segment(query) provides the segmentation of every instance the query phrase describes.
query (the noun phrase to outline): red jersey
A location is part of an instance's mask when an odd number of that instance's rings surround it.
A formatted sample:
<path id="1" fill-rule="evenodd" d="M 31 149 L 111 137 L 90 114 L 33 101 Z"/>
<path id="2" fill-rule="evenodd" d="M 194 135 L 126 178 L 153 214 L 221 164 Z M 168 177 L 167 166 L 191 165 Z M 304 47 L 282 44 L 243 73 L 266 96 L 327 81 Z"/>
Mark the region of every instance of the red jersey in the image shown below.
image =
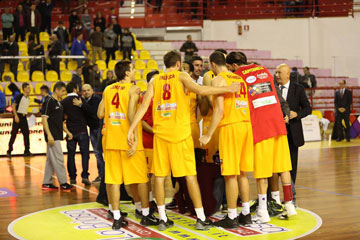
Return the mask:
<path id="1" fill-rule="evenodd" d="M 286 125 L 284 121 L 279 99 L 278 98 L 271 73 L 264 67 L 259 65 L 252 64 L 250 65 L 240 67 L 235 73 L 244 79 L 248 87 L 248 96 L 249 100 L 251 121 L 253 130 L 253 136 L 255 144 L 262 141 L 276 136 L 287 135 Z"/>
<path id="2" fill-rule="evenodd" d="M 145 131 L 143 127 L 142 129 L 143 139 L 143 144 L 144 148 L 149 149 L 153 149 L 153 134 Z M 142 119 L 144 121 L 150 125 L 152 128 L 153 126 L 153 118 L 152 111 L 153 103 L 153 99 L 152 99 L 146 113 L 145 114 Z M 143 96 L 142 96 L 141 101 L 142 103 L 143 97 Z"/>

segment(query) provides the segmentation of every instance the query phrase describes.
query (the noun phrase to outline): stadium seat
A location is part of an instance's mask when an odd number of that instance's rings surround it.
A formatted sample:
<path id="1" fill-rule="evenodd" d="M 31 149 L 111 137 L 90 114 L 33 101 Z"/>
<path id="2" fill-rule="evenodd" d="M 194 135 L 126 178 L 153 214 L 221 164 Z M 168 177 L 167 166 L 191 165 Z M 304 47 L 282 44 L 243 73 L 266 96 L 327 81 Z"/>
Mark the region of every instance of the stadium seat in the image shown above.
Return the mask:
<path id="1" fill-rule="evenodd" d="M 134 75 L 135 80 L 141 80 L 141 73 L 138 71 L 136 71 L 135 73 L 135 77 Z"/>
<path id="2" fill-rule="evenodd" d="M 70 60 L 68 63 L 68 70 L 75 71 L 77 68 L 77 62 L 75 61 Z"/>
<path id="3" fill-rule="evenodd" d="M 44 83 L 37 83 L 35 86 L 35 94 L 40 95 L 41 93 L 41 92 L 40 88 L 44 85 L 46 84 Z"/>
<path id="4" fill-rule="evenodd" d="M 333 111 L 331 110 L 325 110 L 324 113 L 324 117 L 330 121 L 331 122 L 335 122 L 335 115 Z"/>
<path id="5" fill-rule="evenodd" d="M 106 51 L 104 49 L 102 52 L 102 59 L 106 59 Z"/>
<path id="6" fill-rule="evenodd" d="M 7 63 L 5 63 L 4 70 L 4 72 L 10 72 L 10 65 Z"/>
<path id="7" fill-rule="evenodd" d="M 30 61 L 29 61 L 27 62 L 26 62 L 25 66 L 25 70 L 28 71 L 30 71 Z"/>
<path id="8" fill-rule="evenodd" d="M 4 92 L 3 86 L 1 84 L 0 86 L 0 91 L 3 92 Z"/>
<path id="9" fill-rule="evenodd" d="M 65 71 L 62 71 L 60 75 L 60 79 L 61 81 L 65 81 L 66 82 L 71 81 L 72 77 L 73 74 L 68 70 L 63 70 Z"/>
<path id="10" fill-rule="evenodd" d="M 5 79 L 5 76 L 9 76 L 11 78 L 11 82 L 14 82 L 15 80 L 14 74 L 11 72 L 4 72 L 4 74 L 2 76 L 2 81 L 5 81 L 4 77 Z"/>
<path id="11" fill-rule="evenodd" d="M 137 60 L 135 63 L 135 68 L 138 70 L 144 70 L 146 67 L 146 65 L 144 61 L 142 60 Z"/>
<path id="12" fill-rule="evenodd" d="M 40 41 L 43 42 L 49 42 L 50 41 L 49 34 L 46 32 L 40 32 Z"/>
<path id="13" fill-rule="evenodd" d="M 24 66 L 22 62 L 19 62 L 18 66 L 18 70 L 17 68 L 18 72 L 23 71 L 24 71 Z"/>
<path id="14" fill-rule="evenodd" d="M 108 65 L 108 69 L 113 70 L 114 70 L 115 66 L 116 65 L 118 61 L 116 60 L 110 60 Z"/>
<path id="15" fill-rule="evenodd" d="M 146 50 L 141 50 L 140 55 L 140 59 L 145 60 L 150 60 L 151 58 L 150 53 Z"/>
<path id="16" fill-rule="evenodd" d="M 18 42 L 19 50 L 21 52 L 28 52 L 28 47 L 26 43 L 24 42 Z"/>
<path id="17" fill-rule="evenodd" d="M 21 58 L 20 61 L 23 62 L 29 62 L 29 58 Z M 24 51 L 25 52 L 21 52 L 20 56 L 28 56 L 28 53 Z"/>
<path id="18" fill-rule="evenodd" d="M 143 48 L 142 42 L 138 41 L 135 41 L 135 46 L 137 50 L 142 50 Z"/>
<path id="19" fill-rule="evenodd" d="M 48 49 L 49 42 L 48 41 L 44 41 L 46 42 L 43 42 L 44 51 L 47 51 Z"/>
<path id="20" fill-rule="evenodd" d="M 65 63 L 61 61 L 60 64 L 60 71 L 66 70 L 66 64 Z"/>
<path id="21" fill-rule="evenodd" d="M 53 82 L 50 88 L 50 91 L 53 92 L 54 92 L 54 87 L 56 83 L 55 81 L 54 84 Z"/>
<path id="22" fill-rule="evenodd" d="M 102 80 L 106 79 L 107 75 L 106 77 L 108 71 L 110 70 L 107 69 L 103 71 L 102 72 Z"/>
<path id="23" fill-rule="evenodd" d="M 123 53 L 119 51 L 116 51 L 115 54 L 115 59 L 118 60 L 122 60 L 123 58 Z"/>
<path id="24" fill-rule="evenodd" d="M 12 93 L 9 88 L 8 88 L 10 84 L 8 84 L 7 86 L 6 84 L 5 91 L 6 92 L 4 92 L 6 96 L 11 96 L 12 94 Z"/>
<path id="25" fill-rule="evenodd" d="M 106 69 L 107 69 L 106 64 L 104 60 L 97 60 L 96 63 L 98 66 L 99 70 L 103 70 L 102 71 Z"/>
<path id="26" fill-rule="evenodd" d="M 22 72 L 18 72 L 17 77 L 17 81 L 20 82 L 28 82 L 30 81 L 30 77 L 28 72 L 24 71 L 20 71 Z"/>
<path id="27" fill-rule="evenodd" d="M 151 59 L 151 61 L 150 59 L 147 63 L 147 68 L 152 69 L 157 69 L 158 67 L 158 65 L 156 61 Z"/>
<path id="28" fill-rule="evenodd" d="M 323 117 L 322 112 L 317 110 L 313 110 L 312 113 L 312 115 L 315 115 L 320 119 L 324 118 Z"/>
<path id="29" fill-rule="evenodd" d="M 92 47 L 89 41 L 87 41 L 85 45 L 87 46 L 85 47 L 89 50 L 93 48 Z"/>
<path id="30" fill-rule="evenodd" d="M 33 72 L 31 77 L 32 81 L 37 82 L 43 82 L 45 80 L 43 72 L 39 71 L 35 71 Z"/>
<path id="31" fill-rule="evenodd" d="M 47 72 L 46 75 L 46 80 L 49 81 L 53 82 L 58 81 L 58 75 L 56 71 L 52 70 L 51 70 Z"/>
<path id="32" fill-rule="evenodd" d="M 140 88 L 141 92 L 145 92 L 147 89 L 147 84 L 144 80 L 140 80 L 136 82 L 136 85 Z"/>
<path id="33" fill-rule="evenodd" d="M 133 60 L 137 60 L 138 59 L 138 55 L 137 51 L 132 51 Z"/>

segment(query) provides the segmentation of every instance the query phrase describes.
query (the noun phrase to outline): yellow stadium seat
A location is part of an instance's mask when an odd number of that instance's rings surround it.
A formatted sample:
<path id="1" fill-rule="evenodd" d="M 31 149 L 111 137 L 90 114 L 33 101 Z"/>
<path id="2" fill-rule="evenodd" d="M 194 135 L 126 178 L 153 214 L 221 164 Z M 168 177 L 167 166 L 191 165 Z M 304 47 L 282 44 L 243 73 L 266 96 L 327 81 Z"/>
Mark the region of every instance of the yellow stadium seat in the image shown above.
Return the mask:
<path id="1" fill-rule="evenodd" d="M 22 62 L 19 62 L 18 67 L 18 69 L 16 70 L 20 71 L 24 71 L 24 66 Z"/>
<path id="2" fill-rule="evenodd" d="M 54 84 L 53 82 L 50 88 L 50 91 L 53 92 L 54 92 L 54 87 L 56 83 L 55 81 Z"/>
<path id="3" fill-rule="evenodd" d="M 107 69 L 106 64 L 104 60 L 97 60 L 96 63 L 98 66 L 99 70 L 103 70 Z"/>
<path id="4" fill-rule="evenodd" d="M 140 59 L 145 60 L 150 60 L 151 58 L 150 53 L 146 50 L 141 50 L 140 55 Z"/>
<path id="5" fill-rule="evenodd" d="M 66 70 L 66 66 L 64 62 L 61 61 L 59 67 L 60 65 L 60 71 Z"/>
<path id="6" fill-rule="evenodd" d="M 20 82 L 28 82 L 30 81 L 30 77 L 28 72 L 24 71 L 20 71 L 22 72 L 18 72 L 17 77 L 17 81 Z"/>
<path id="7" fill-rule="evenodd" d="M 44 41 L 43 44 L 44 50 L 47 51 L 48 49 L 49 41 Z"/>
<path id="8" fill-rule="evenodd" d="M 30 32 L 27 32 L 25 35 L 25 41 L 28 42 L 30 34 Z"/>
<path id="9" fill-rule="evenodd" d="M 146 65 L 144 61 L 142 60 L 137 60 L 135 63 L 135 68 L 138 70 L 144 70 L 146 67 Z"/>
<path id="10" fill-rule="evenodd" d="M 91 49 L 91 45 L 89 41 L 87 41 L 86 44 L 85 44 L 87 49 Z"/>
<path id="11" fill-rule="evenodd" d="M 108 69 L 113 70 L 114 70 L 115 66 L 116 65 L 118 61 L 116 60 L 110 60 L 108 65 Z"/>
<path id="12" fill-rule="evenodd" d="M 138 41 L 135 41 L 135 46 L 137 50 L 142 50 L 143 48 L 142 42 Z"/>
<path id="13" fill-rule="evenodd" d="M 41 93 L 41 89 L 40 88 L 44 85 L 46 84 L 44 83 L 37 83 L 35 86 L 35 94 L 40 95 Z"/>
<path id="14" fill-rule="evenodd" d="M 12 93 L 9 88 L 8 88 L 10 84 L 8 84 L 7 86 L 6 84 L 5 91 L 6 92 L 4 92 L 6 96 L 11 96 L 12 94 Z"/>
<path id="15" fill-rule="evenodd" d="M 28 62 L 30 61 L 26 62 L 25 66 L 25 70 L 28 71 L 30 70 L 30 62 Z"/>
<path id="16" fill-rule="evenodd" d="M 4 92 L 3 86 L 1 84 L 0 86 L 0 91 L 3 92 Z"/>
<path id="17" fill-rule="evenodd" d="M 138 55 L 137 51 L 132 51 L 133 60 L 135 60 L 139 59 L 138 56 Z"/>
<path id="18" fill-rule="evenodd" d="M 53 82 L 58 81 L 58 75 L 56 71 L 52 70 L 51 70 L 47 72 L 46 75 L 46 80 L 49 81 Z"/>
<path id="19" fill-rule="evenodd" d="M 152 60 L 148 60 L 147 64 L 147 68 L 152 69 L 157 69 L 158 67 L 158 65 L 156 61 L 151 59 Z"/>
<path id="20" fill-rule="evenodd" d="M 72 71 L 75 71 L 77 68 L 77 62 L 76 61 L 72 61 L 72 60 L 68 62 L 68 69 Z"/>
<path id="21" fill-rule="evenodd" d="M 28 47 L 26 43 L 24 42 L 18 42 L 19 50 L 21 52 L 28 52 Z"/>
<path id="22" fill-rule="evenodd" d="M 140 80 L 136 82 L 136 85 L 140 88 L 141 92 L 145 92 L 147 89 L 147 83 L 145 81 L 141 80 Z"/>
<path id="23" fill-rule="evenodd" d="M 66 82 L 71 81 L 72 77 L 72 73 L 68 70 L 65 70 L 61 72 L 60 77 L 61 81 L 65 81 Z"/>
<path id="24" fill-rule="evenodd" d="M 32 81 L 37 82 L 43 82 L 45 80 L 44 75 L 42 71 L 35 71 L 33 72 L 31 77 Z"/>
<path id="25" fill-rule="evenodd" d="M 123 53 L 119 51 L 116 51 L 115 54 L 115 59 L 118 60 L 122 60 L 123 58 Z"/>
<path id="26" fill-rule="evenodd" d="M 4 72 L 4 74 L 2 76 L 2 81 L 5 81 L 5 76 L 9 76 L 11 78 L 11 82 L 14 82 L 15 80 L 14 74 L 11 72 Z"/>
<path id="27" fill-rule="evenodd" d="M 312 115 L 315 115 L 320 119 L 324 118 L 323 117 L 322 112 L 317 110 L 313 110 L 312 113 Z"/>
<path id="28" fill-rule="evenodd" d="M 43 42 L 49 42 L 50 38 L 49 39 L 49 34 L 46 32 L 40 32 L 40 41 Z"/>
<path id="29" fill-rule="evenodd" d="M 10 72 L 10 65 L 7 63 L 5 63 L 4 72 Z"/>
<path id="30" fill-rule="evenodd" d="M 106 59 L 106 51 L 104 49 L 102 52 L 102 59 Z M 97 58 L 98 58 L 98 57 L 97 56 Z"/>
<path id="31" fill-rule="evenodd" d="M 29 62 L 29 58 L 21 58 L 20 61 L 23 62 Z M 28 53 L 24 51 L 24 52 L 21 53 L 20 56 L 28 56 Z"/>
<path id="32" fill-rule="evenodd" d="M 141 80 L 142 78 L 141 77 L 141 73 L 138 71 L 136 71 L 135 74 L 134 78 L 136 79 L 134 80 Z"/>
<path id="33" fill-rule="evenodd" d="M 107 69 L 103 71 L 102 72 L 102 80 L 106 79 L 107 75 L 106 77 L 108 71 L 110 70 Z"/>
<path id="34" fill-rule="evenodd" d="M 34 90 L 32 85 L 30 82 L 29 86 L 30 84 L 30 90 L 31 88 L 30 93 L 30 94 L 34 94 Z M 19 88 L 21 93 L 23 93 L 23 90 L 21 86 Z"/>
<path id="35" fill-rule="evenodd" d="M 39 107 L 29 107 L 28 109 L 28 113 L 39 113 Z"/>

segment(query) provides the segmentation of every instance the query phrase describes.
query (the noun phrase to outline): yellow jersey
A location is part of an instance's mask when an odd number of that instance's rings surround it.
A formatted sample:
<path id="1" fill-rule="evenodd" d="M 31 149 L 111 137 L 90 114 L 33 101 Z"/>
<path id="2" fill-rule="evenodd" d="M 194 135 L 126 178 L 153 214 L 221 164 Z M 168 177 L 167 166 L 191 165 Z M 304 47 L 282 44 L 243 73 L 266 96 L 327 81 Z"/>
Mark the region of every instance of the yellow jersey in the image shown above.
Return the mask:
<path id="1" fill-rule="evenodd" d="M 154 123 L 153 128 L 154 134 L 167 141 L 175 143 L 182 141 L 191 136 L 190 117 L 190 111 L 189 96 L 186 92 L 183 85 L 179 79 L 180 71 L 170 71 L 172 72 L 162 73 L 155 77 L 153 82 L 154 88 L 153 115 L 153 119 Z"/>
<path id="2" fill-rule="evenodd" d="M 197 122 L 196 114 L 197 108 L 197 95 L 195 93 L 191 92 L 189 92 L 190 102 L 190 123 L 194 123 Z"/>
<path id="3" fill-rule="evenodd" d="M 224 115 L 222 119 L 219 124 L 219 126 L 222 126 L 234 123 L 243 122 L 250 122 L 250 113 L 248 99 L 247 90 L 247 86 L 244 80 L 239 76 L 233 73 L 229 72 L 223 72 L 217 75 L 225 79 L 228 86 L 235 82 L 240 82 L 240 91 L 235 93 L 226 93 L 224 96 Z"/>
<path id="4" fill-rule="evenodd" d="M 131 83 L 119 83 L 119 82 L 111 85 L 106 88 L 104 92 L 104 102 L 105 114 L 104 118 L 105 128 L 104 135 L 105 139 L 104 143 L 105 149 L 114 150 L 128 150 L 127 138 L 128 132 L 130 125 L 128 118 L 128 107 L 130 98 L 129 91 L 133 84 Z M 141 124 L 139 124 L 137 129 L 138 137 L 138 141 L 137 150 L 143 150 Z"/>

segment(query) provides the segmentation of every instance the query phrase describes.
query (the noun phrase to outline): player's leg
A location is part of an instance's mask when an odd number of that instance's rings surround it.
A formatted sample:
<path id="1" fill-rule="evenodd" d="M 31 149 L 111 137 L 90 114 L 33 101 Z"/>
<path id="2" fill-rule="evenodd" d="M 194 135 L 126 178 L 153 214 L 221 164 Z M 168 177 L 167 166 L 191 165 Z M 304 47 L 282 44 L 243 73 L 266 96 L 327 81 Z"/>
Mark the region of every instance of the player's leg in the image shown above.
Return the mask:
<path id="1" fill-rule="evenodd" d="M 256 180 L 258 196 L 258 206 L 256 212 L 256 213 L 252 218 L 253 221 L 257 223 L 266 223 L 270 221 L 270 218 L 267 207 L 267 190 L 268 186 L 267 179 L 265 178 L 260 178 L 256 179 Z"/>
<path id="2" fill-rule="evenodd" d="M 280 196 L 279 185 L 279 174 L 277 173 L 273 173 L 273 176 L 269 178 L 268 179 L 269 185 L 271 192 L 271 197 L 279 204 L 281 204 Z"/>
<path id="3" fill-rule="evenodd" d="M 291 177 L 290 172 L 282 172 L 281 175 L 281 179 L 282 181 L 284 198 L 286 214 L 286 217 L 291 217 L 297 215 L 297 213 L 294 205 L 292 199 L 293 201 L 293 196 L 291 182 Z"/>

